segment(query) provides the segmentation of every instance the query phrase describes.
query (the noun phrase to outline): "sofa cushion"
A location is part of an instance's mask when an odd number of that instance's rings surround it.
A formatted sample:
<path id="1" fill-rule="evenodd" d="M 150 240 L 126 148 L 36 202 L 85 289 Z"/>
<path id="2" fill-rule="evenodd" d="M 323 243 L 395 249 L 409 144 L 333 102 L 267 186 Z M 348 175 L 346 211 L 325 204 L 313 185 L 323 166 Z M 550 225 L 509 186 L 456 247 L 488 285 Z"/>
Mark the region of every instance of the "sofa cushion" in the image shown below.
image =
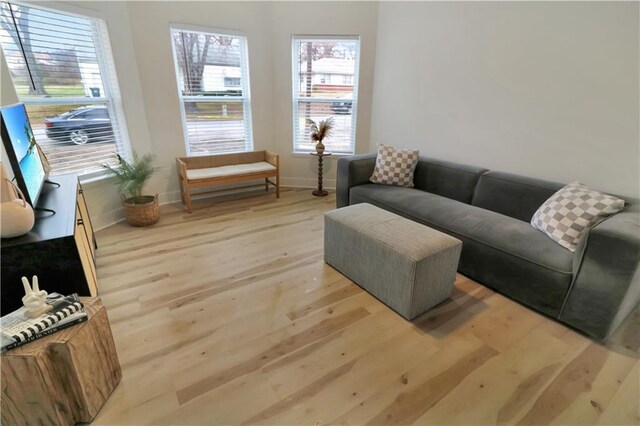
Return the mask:
<path id="1" fill-rule="evenodd" d="M 471 204 L 475 206 L 489 210 L 527 222 L 530 222 L 533 215 L 540 206 L 554 193 L 564 186 L 563 184 L 499 172 L 490 171 L 482 175 L 478 181 Z"/>
<path id="2" fill-rule="evenodd" d="M 368 184 L 352 187 L 350 197 L 351 204 L 368 202 L 447 233 L 463 241 L 463 246 L 459 271 L 549 315 L 557 317 L 572 279 L 572 254 L 526 223 L 516 219 L 433 194 L 408 188 L 386 187 L 379 185 Z"/>
<path id="3" fill-rule="evenodd" d="M 570 251 L 575 253 L 579 241 L 586 236 L 589 229 L 609 216 L 619 212 L 624 208 L 625 204 L 624 200 L 597 191 L 577 182 L 572 182 L 558 191 L 545 201 L 535 213 L 531 221 L 533 227 L 542 231 L 559 244 Z"/>
<path id="4" fill-rule="evenodd" d="M 429 192 L 458 201 L 470 204 L 473 196 L 476 184 L 480 176 L 487 171 L 487 169 L 445 161 L 420 157 L 414 175 L 414 188 Z"/>
<path id="5" fill-rule="evenodd" d="M 401 149 L 382 144 L 378 144 L 378 148 L 374 171 L 369 181 L 375 183 L 405 187 L 414 187 L 413 181 L 415 168 L 419 157 L 419 150 L 413 150 Z"/>
<path id="6" fill-rule="evenodd" d="M 572 255 L 560 247 L 542 233 L 534 229 L 531 225 L 507 216 L 432 194 L 401 188 L 390 188 L 372 184 L 355 186 L 352 191 L 356 198 L 372 198 L 401 210 L 410 215 L 479 242 L 539 264 L 550 269 L 566 273 L 572 273 Z"/>

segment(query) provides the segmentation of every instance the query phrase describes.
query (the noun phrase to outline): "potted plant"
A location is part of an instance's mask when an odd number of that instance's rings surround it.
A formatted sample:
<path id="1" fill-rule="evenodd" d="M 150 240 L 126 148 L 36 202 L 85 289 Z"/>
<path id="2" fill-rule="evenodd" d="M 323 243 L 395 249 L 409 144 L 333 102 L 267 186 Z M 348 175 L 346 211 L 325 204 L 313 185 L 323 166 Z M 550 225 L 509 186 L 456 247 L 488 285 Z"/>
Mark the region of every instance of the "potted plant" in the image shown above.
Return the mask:
<path id="1" fill-rule="evenodd" d="M 153 196 L 149 195 L 143 195 L 143 188 L 154 171 L 152 163 L 153 161 L 153 156 L 149 154 L 140 156 L 134 151 L 132 160 L 130 163 L 119 155 L 117 155 L 119 166 L 103 165 L 103 166 L 111 176 L 115 178 L 116 184 L 122 193 L 122 200 L 124 209 L 125 217 L 128 223 L 134 226 L 146 226 L 156 223 L 159 219 L 159 210 L 158 195 Z"/>
<path id="2" fill-rule="evenodd" d="M 316 152 L 321 155 L 324 152 L 325 148 L 323 141 L 325 138 L 331 136 L 334 125 L 334 121 L 332 117 L 331 117 L 317 123 L 313 120 L 307 118 L 306 123 L 310 132 L 310 137 L 312 141 L 316 142 Z"/>

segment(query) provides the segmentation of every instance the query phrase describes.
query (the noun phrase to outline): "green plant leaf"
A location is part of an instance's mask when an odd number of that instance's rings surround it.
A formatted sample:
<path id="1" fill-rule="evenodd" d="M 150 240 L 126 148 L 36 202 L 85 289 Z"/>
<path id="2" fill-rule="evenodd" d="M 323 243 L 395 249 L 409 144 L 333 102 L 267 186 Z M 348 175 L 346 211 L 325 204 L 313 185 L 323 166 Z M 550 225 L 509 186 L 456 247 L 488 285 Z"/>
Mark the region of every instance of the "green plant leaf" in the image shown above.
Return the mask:
<path id="1" fill-rule="evenodd" d="M 125 158 L 117 154 L 118 166 L 114 167 L 108 164 L 104 164 L 103 167 L 115 180 L 116 185 L 125 196 L 132 199 L 134 203 L 139 204 L 144 203 L 143 190 L 145 185 L 154 172 L 153 165 L 153 157 L 151 154 L 139 155 L 134 150 L 132 161 L 128 162 Z"/>

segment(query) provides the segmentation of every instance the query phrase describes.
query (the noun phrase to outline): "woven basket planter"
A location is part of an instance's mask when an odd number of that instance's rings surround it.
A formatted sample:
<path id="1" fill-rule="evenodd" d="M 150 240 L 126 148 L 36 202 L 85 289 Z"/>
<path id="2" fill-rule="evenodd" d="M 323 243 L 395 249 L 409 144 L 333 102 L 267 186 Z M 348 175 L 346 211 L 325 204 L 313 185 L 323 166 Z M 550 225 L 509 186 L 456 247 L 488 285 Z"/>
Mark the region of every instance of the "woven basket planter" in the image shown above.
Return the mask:
<path id="1" fill-rule="evenodd" d="M 137 226 L 139 227 L 151 225 L 158 222 L 160 216 L 158 198 L 157 194 L 154 196 L 143 196 L 145 203 L 141 204 L 134 204 L 131 198 L 127 199 L 123 199 L 123 204 L 126 221 L 133 226 Z"/>

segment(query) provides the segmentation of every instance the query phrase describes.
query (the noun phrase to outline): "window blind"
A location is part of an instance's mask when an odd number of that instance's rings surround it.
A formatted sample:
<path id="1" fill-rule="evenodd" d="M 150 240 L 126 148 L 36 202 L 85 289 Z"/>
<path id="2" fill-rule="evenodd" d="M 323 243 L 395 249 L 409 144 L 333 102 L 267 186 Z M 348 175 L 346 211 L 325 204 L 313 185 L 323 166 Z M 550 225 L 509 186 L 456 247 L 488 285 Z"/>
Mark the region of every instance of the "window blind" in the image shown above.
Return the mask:
<path id="1" fill-rule="evenodd" d="M 294 152 L 310 152 L 315 150 L 315 144 L 311 141 L 306 120 L 311 119 L 317 122 L 333 116 L 335 126 L 333 134 L 323 142 L 327 150 L 341 154 L 353 154 L 355 149 L 355 139 L 357 108 L 357 95 L 360 41 L 358 37 L 315 37 L 293 36 L 293 130 Z"/>
<path id="2" fill-rule="evenodd" d="M 179 96 L 181 101 L 184 135 L 187 154 L 192 156 L 247 151 L 253 150 L 251 119 L 250 96 L 246 38 L 242 36 L 195 31 L 177 28 L 171 28 Z"/>
<path id="3" fill-rule="evenodd" d="M 52 167 L 51 174 L 76 172 L 81 175 L 102 173 L 102 164 L 117 164 L 116 153 L 129 159 L 130 148 L 119 90 L 106 25 L 102 20 L 6 2 L 0 2 L 0 42 L 19 101 L 25 104 L 36 140 L 42 148 Z"/>

